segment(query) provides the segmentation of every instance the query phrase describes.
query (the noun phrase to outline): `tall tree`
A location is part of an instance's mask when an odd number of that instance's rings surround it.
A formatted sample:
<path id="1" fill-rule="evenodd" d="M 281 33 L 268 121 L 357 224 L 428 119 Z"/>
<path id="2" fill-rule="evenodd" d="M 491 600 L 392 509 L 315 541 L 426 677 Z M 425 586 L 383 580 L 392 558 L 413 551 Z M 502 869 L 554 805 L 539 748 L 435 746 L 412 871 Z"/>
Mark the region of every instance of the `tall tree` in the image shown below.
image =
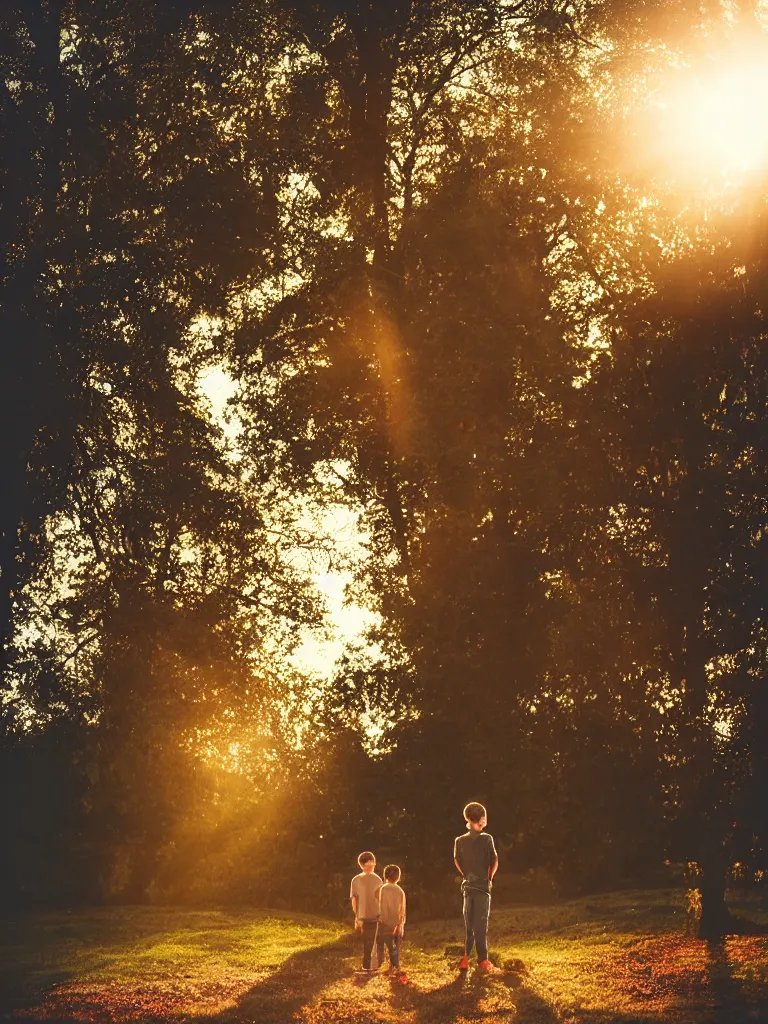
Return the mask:
<path id="1" fill-rule="evenodd" d="M 4 564 L 7 740 L 76 712 L 89 728 L 67 736 L 81 748 L 68 751 L 88 776 L 91 832 L 135 848 L 124 872 L 124 891 L 140 896 L 151 881 L 153 859 L 168 835 L 169 816 L 181 812 L 177 783 L 207 746 L 222 753 L 230 742 L 257 750 L 282 699 L 269 668 L 270 656 L 301 623 L 314 621 L 314 602 L 282 554 L 299 542 L 283 492 L 268 484 L 269 466 L 240 462 L 207 411 L 198 382 L 218 357 L 215 320 L 268 241 L 271 192 L 253 192 L 249 155 L 234 147 L 204 97 L 205 82 L 220 73 L 193 20 L 174 19 L 170 37 L 136 8 L 109 10 L 33 4 L 9 13 L 12 78 L 6 79 L 8 132 L 28 130 L 27 150 L 5 150 L 30 161 L 25 200 L 8 207 L 4 312 L 17 334 L 6 352 L 17 372 L 3 381 L 29 414 L 15 424 Z M 283 46 L 270 13 L 254 13 L 266 63 Z M 237 713 L 247 716 L 249 729 L 232 728 Z M 17 185 L 18 166 L 6 170 Z"/>
<path id="2" fill-rule="evenodd" d="M 768 498 L 765 475 L 765 364 L 760 293 L 763 275 L 761 251 L 738 249 L 738 230 L 730 230 L 728 244 L 713 255 L 689 258 L 670 269 L 653 299 L 633 310 L 597 373 L 590 397 L 598 418 L 589 420 L 603 441 L 603 478 L 613 481 L 609 503 L 617 522 L 615 555 L 646 620 L 654 625 L 656 659 L 666 691 L 656 696 L 671 724 L 664 740 L 676 779 L 674 806 L 686 858 L 700 863 L 704 931 L 715 931 L 723 927 L 725 873 L 734 858 L 729 842 L 745 781 L 761 770 L 760 745 L 753 742 L 760 717 L 759 682 L 752 666 L 754 652 L 761 643 L 765 596 L 762 584 L 766 554 L 763 536 Z"/>

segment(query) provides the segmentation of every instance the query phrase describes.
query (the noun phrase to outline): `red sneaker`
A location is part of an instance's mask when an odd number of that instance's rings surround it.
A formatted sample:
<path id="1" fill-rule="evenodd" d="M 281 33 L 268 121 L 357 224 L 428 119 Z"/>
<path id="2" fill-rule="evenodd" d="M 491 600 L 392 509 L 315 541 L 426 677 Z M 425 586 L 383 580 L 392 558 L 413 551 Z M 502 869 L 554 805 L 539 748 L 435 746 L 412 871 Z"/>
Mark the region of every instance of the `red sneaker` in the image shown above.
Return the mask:
<path id="1" fill-rule="evenodd" d="M 479 970 L 484 974 L 490 975 L 494 975 L 503 973 L 500 968 L 497 967 L 488 960 L 485 960 L 479 963 Z"/>
<path id="2" fill-rule="evenodd" d="M 469 957 L 465 954 L 462 958 L 458 966 L 458 971 L 464 971 L 468 970 L 469 966 Z"/>

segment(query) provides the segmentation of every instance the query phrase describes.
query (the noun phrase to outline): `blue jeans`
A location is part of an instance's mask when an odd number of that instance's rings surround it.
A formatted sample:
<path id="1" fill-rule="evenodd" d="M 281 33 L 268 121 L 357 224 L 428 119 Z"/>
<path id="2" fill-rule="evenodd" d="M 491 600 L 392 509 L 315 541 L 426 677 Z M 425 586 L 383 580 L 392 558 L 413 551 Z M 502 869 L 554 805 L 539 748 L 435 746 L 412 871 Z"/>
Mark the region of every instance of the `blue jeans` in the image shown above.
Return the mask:
<path id="1" fill-rule="evenodd" d="M 379 935 L 389 953 L 390 965 L 393 969 L 399 968 L 399 951 L 401 943 L 401 936 L 393 934 L 391 928 L 380 929 Z"/>
<path id="2" fill-rule="evenodd" d="M 480 890 L 466 887 L 464 891 L 463 913 L 465 926 L 465 948 L 467 956 L 471 954 L 476 943 L 478 960 L 481 962 L 488 959 L 488 942 L 487 937 L 491 895 Z"/>

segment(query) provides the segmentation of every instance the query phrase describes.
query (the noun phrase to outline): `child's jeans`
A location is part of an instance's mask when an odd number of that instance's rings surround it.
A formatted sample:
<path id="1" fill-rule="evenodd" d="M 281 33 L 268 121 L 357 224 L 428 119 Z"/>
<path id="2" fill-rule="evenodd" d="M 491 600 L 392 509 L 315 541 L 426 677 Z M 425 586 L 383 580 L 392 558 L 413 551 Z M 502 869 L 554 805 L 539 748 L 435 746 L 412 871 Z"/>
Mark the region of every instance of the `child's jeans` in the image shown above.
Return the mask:
<path id="1" fill-rule="evenodd" d="M 380 967 L 384 954 L 384 946 L 381 933 L 379 930 L 377 919 L 362 919 L 363 954 L 362 961 L 362 966 L 365 971 L 371 969 L 371 960 L 374 944 L 377 946 L 377 953 L 378 963 Z"/>
<path id="2" fill-rule="evenodd" d="M 477 944 L 477 955 L 480 962 L 488 959 L 488 948 L 487 937 L 490 908 L 490 894 L 474 888 L 465 888 L 464 893 L 463 913 L 465 925 L 465 939 L 466 955 L 471 955 L 474 945 Z"/>
<path id="3" fill-rule="evenodd" d="M 399 951 L 401 943 L 401 936 L 393 933 L 392 928 L 386 928 L 380 931 L 380 938 L 383 944 L 388 949 L 391 968 L 395 969 L 399 968 Z M 380 964 L 383 959 L 383 949 L 380 961 Z"/>

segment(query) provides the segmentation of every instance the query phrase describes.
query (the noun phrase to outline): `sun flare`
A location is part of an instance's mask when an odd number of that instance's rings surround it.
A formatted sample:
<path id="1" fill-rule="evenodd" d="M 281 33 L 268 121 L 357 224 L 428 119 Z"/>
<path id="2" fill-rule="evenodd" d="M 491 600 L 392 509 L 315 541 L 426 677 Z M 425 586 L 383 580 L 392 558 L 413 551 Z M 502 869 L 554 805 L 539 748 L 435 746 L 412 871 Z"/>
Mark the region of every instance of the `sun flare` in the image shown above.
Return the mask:
<path id="1" fill-rule="evenodd" d="M 654 148 L 662 151 L 675 175 L 690 181 L 712 182 L 718 180 L 730 183 L 743 177 L 763 173 L 768 167 L 768 58 L 746 50 L 740 60 L 732 55 L 727 62 L 711 61 L 707 69 L 694 72 L 690 69 L 677 72 L 675 79 L 656 98 L 658 118 Z"/>

